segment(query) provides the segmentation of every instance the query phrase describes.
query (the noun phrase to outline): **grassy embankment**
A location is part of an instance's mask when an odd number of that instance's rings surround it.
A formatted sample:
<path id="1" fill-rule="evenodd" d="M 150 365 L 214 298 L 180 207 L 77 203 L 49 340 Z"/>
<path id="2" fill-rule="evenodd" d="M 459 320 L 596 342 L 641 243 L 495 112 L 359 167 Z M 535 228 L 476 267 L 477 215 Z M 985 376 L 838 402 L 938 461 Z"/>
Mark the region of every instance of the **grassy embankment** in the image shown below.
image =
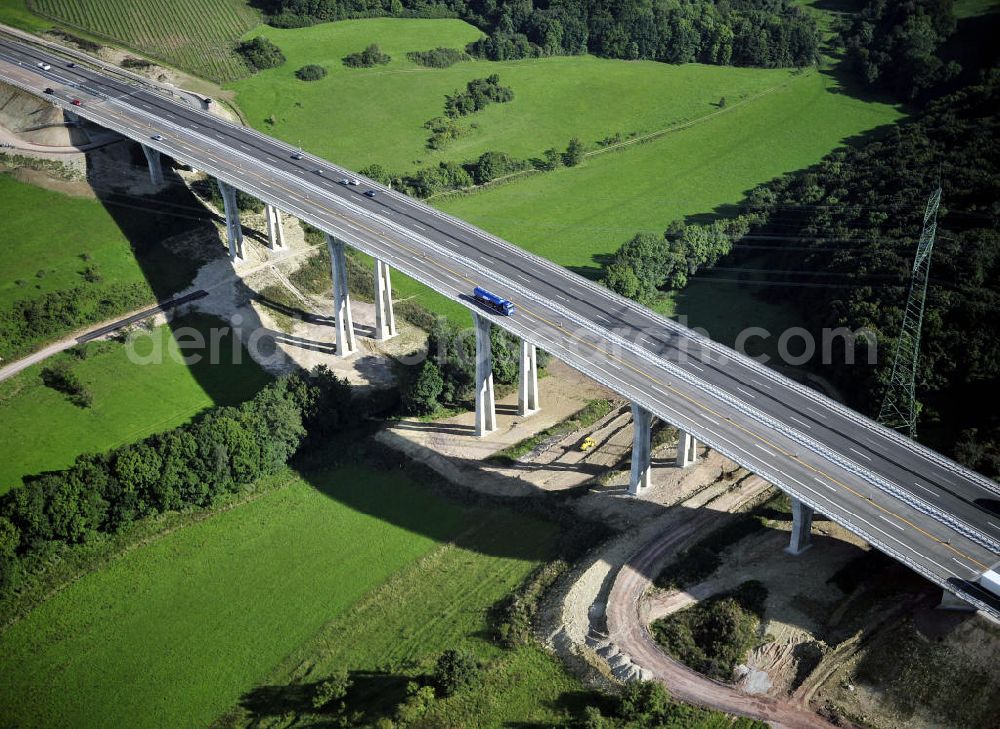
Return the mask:
<path id="1" fill-rule="evenodd" d="M 284 66 L 233 84 L 239 101 L 255 126 L 354 168 L 375 162 L 396 170 L 447 160 L 469 160 L 485 149 L 498 149 L 522 157 L 534 156 L 577 135 L 589 144 L 617 132 L 644 134 L 698 120 L 656 140 L 588 158 L 582 166 L 536 175 L 464 197 L 437 199 L 434 204 L 559 263 L 595 276 L 600 258 L 639 230 L 661 231 L 674 218 L 716 213 L 739 201 L 746 190 L 781 173 L 805 167 L 850 138 L 900 119 L 900 109 L 850 96 L 827 70 L 791 71 L 613 61 L 587 57 L 553 58 L 502 63 L 464 62 L 445 70 L 420 68 L 405 59 L 405 51 L 460 44 L 476 32 L 460 22 L 381 19 L 327 24 L 299 31 L 264 30 L 290 58 Z M 512 103 L 494 105 L 462 121 L 478 123 L 478 128 L 439 152 L 427 151 L 424 121 L 441 114 L 444 96 L 468 80 L 495 72 L 515 91 Z M 685 313 L 716 336 L 721 327 L 733 329 L 783 315 L 754 300 L 752 291 L 722 284 L 694 285 L 664 308 L 669 313 Z M 395 282 L 398 297 L 415 296 L 430 309 L 465 320 L 463 308 L 398 275 Z M 343 68 L 341 56 L 376 41 L 394 58 L 388 66 L 371 69 Z M 297 82 L 291 74 L 306 62 L 327 65 L 330 74 L 320 82 Z M 728 100 L 725 111 L 717 107 L 722 95 Z M 274 114 L 274 126 L 263 121 Z"/>
<path id="2" fill-rule="evenodd" d="M 121 284 L 146 281 L 146 276 L 125 235 L 105 206 L 98 200 L 72 197 L 22 182 L 7 174 L 0 174 L 0 205 L 5 227 L 5 261 L 0 286 L 0 308 L 7 308 L 17 300 L 35 298 L 47 293 L 66 289 L 86 283 L 81 272 L 91 265 L 105 282 Z"/>
<path id="3" fill-rule="evenodd" d="M 22 476 L 69 466 L 83 452 L 100 452 L 176 426 L 212 405 L 239 403 L 248 398 L 264 384 L 268 377 L 243 349 L 239 364 L 233 364 L 231 336 L 220 339 L 220 365 L 210 365 L 207 360 L 188 366 L 168 355 L 174 339 L 171 326 L 155 328 L 149 341 L 137 344 L 135 351 L 141 355 L 151 354 L 154 343 L 165 353 L 160 363 L 145 365 L 132 364 L 123 343 L 95 342 L 84 346 L 89 355 L 82 360 L 67 352 L 26 370 L 0 384 L 0 454 L 0 493 L 20 484 Z M 67 361 L 93 397 L 93 406 L 84 409 L 71 403 L 66 396 L 42 384 L 40 370 L 59 360 Z M 190 316 L 176 322 L 175 326 L 192 326 L 203 332 L 226 324 L 210 316 Z"/>
<path id="4" fill-rule="evenodd" d="M 40 32 L 48 29 L 52 24 L 28 10 L 27 0 L 0 0 L 0 23 L 5 24 L 31 32 Z"/>
<path id="5" fill-rule="evenodd" d="M 488 609 L 517 585 L 538 562 L 551 554 L 556 529 L 550 524 L 504 510 L 463 507 L 428 492 L 398 472 L 376 472 L 353 465 L 291 481 L 257 499 L 133 549 L 64 589 L 0 637 L 6 680 L 0 690 L 2 713 L 22 726 L 203 726 L 244 699 L 248 718 L 309 710 L 309 698 L 286 683 L 318 681 L 335 668 L 347 667 L 356 681 L 349 703 L 376 716 L 389 711 L 402 696 L 407 677 L 419 674 L 445 648 L 463 646 L 488 663 L 486 690 L 454 702 L 447 712 L 465 724 L 502 726 L 507 721 L 553 722 L 561 711 L 548 703 L 579 687 L 551 659 L 534 649 L 505 652 L 488 641 Z"/>

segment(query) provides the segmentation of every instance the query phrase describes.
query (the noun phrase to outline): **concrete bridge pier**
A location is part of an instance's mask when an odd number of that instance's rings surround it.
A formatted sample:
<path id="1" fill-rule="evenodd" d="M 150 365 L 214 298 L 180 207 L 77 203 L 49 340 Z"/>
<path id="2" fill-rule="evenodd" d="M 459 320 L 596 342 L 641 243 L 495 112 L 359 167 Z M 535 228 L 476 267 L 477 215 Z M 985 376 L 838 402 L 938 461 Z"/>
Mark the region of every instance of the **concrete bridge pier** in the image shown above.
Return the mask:
<path id="1" fill-rule="evenodd" d="M 522 339 L 520 343 L 519 388 L 518 414 L 523 417 L 531 415 L 539 410 L 538 378 L 537 373 L 537 353 L 536 346 Z"/>
<path id="2" fill-rule="evenodd" d="M 789 546 L 785 550 L 788 554 L 798 555 L 812 547 L 811 528 L 814 512 L 812 508 L 791 496 L 792 515 L 793 521 Z"/>
<path id="3" fill-rule="evenodd" d="M 681 468 L 686 468 L 696 463 L 697 459 L 697 441 L 691 434 L 685 431 L 679 430 L 679 435 L 677 448 L 676 465 Z"/>
<path id="4" fill-rule="evenodd" d="M 326 240 L 331 261 L 331 271 L 333 287 L 333 298 L 336 334 L 336 351 L 338 356 L 346 357 L 356 352 L 356 345 L 351 308 L 350 298 L 347 282 L 347 271 L 345 255 L 345 244 L 326 233 Z"/>
<path id="5" fill-rule="evenodd" d="M 269 248 L 272 250 L 285 247 L 285 243 L 283 227 L 280 210 L 276 207 L 269 204 L 265 204 L 265 212 L 267 225 L 268 241 Z"/>
<path id="6" fill-rule="evenodd" d="M 651 485 L 651 437 L 652 413 L 633 402 L 631 406 L 633 422 L 633 444 L 629 488 L 629 494 L 635 496 L 639 495 Z"/>
<path id="7" fill-rule="evenodd" d="M 477 437 L 485 436 L 496 429 L 496 417 L 492 365 L 492 358 L 490 334 L 491 326 L 491 321 L 473 312 L 472 316 L 476 334 L 476 389 L 475 414 L 476 420 L 475 433 Z"/>
<path id="8" fill-rule="evenodd" d="M 942 590 L 942 598 L 937 608 L 941 610 L 962 611 L 975 612 L 977 608 L 958 597 L 947 590 Z"/>
<path id="9" fill-rule="evenodd" d="M 158 188 L 164 184 L 164 180 L 161 156 L 160 152 L 142 143 L 141 147 L 147 161 L 152 184 Z"/>
<path id="10" fill-rule="evenodd" d="M 386 340 L 397 335 L 397 330 L 393 307 L 390 268 L 385 262 L 376 258 L 375 262 L 376 316 L 375 333 L 376 339 Z"/>
<path id="11" fill-rule="evenodd" d="M 227 236 L 230 259 L 235 260 L 244 260 L 243 237 L 236 197 L 235 188 L 221 180 L 216 180 L 223 198 L 227 229 Z"/>

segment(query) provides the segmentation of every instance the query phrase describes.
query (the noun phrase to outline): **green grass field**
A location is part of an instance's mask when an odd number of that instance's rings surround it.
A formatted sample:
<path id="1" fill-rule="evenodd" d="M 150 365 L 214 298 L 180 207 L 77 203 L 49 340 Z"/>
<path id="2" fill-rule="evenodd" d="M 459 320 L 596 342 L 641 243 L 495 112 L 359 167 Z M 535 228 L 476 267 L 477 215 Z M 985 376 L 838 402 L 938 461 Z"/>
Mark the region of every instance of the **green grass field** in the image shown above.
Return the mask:
<path id="1" fill-rule="evenodd" d="M 9 175 L 0 174 L 0 209 L 3 213 L 5 229 L 5 258 L 0 286 L 0 308 L 5 308 L 15 301 L 85 283 L 81 273 L 89 265 L 96 266 L 105 280 L 123 283 L 147 280 L 128 240 L 105 207 L 97 200 L 72 197 L 18 181 Z"/>
<path id="2" fill-rule="evenodd" d="M 28 7 L 34 12 L 63 26 L 106 39 L 195 74 L 217 81 L 229 80 L 247 74 L 246 66 L 233 50 L 240 36 L 260 23 L 260 14 L 243 0 L 157 0 L 154 6 L 138 0 L 27 0 Z"/>
<path id="3" fill-rule="evenodd" d="M 93 406 L 84 409 L 70 403 L 66 396 L 41 384 L 40 372 L 44 365 L 33 366 L 0 384 L 0 455 L 0 493 L 20 484 L 22 476 L 69 466 L 79 453 L 101 451 L 177 426 L 211 405 L 239 403 L 253 395 L 269 378 L 243 351 L 242 364 L 235 365 L 226 357 L 219 366 L 204 362 L 188 366 L 165 355 L 161 364 L 139 365 L 130 362 L 124 345 L 104 342 L 86 345 L 93 354 L 82 361 L 67 353 L 57 356 L 72 363 L 73 370 L 93 394 Z M 161 326 L 152 331 L 155 339 L 136 346 L 137 353 L 150 354 L 153 340 L 165 351 L 173 340 L 170 326 Z M 194 315 L 179 322 L 206 331 L 213 326 L 225 326 L 218 319 Z M 231 352 L 232 338 L 224 337 L 221 352 Z"/>
<path id="4" fill-rule="evenodd" d="M 553 526 L 503 510 L 460 507 L 435 496 L 397 472 L 375 472 L 359 467 L 347 467 L 294 482 L 247 504 L 172 533 L 118 557 L 108 567 L 78 580 L 0 636 L 4 681 L 0 687 L 0 714 L 20 727 L 159 726 L 204 726 L 262 686 L 281 689 L 274 670 L 303 646 L 323 645 L 333 665 L 347 665 L 351 670 L 402 669 L 407 660 L 431 659 L 447 646 L 470 645 L 482 656 L 492 655 L 481 635 L 487 609 L 522 579 L 552 549 Z M 561 684 L 540 688 L 516 681 L 506 687 L 499 716 L 521 719 L 552 716 L 543 703 Z M 374 706 L 391 697 L 375 692 Z M 559 677 L 558 665 L 545 670 Z"/>
<path id="5" fill-rule="evenodd" d="M 445 69 L 429 69 L 406 60 L 405 52 L 443 46 L 460 48 L 481 35 L 476 28 L 457 20 L 370 19 L 323 24 L 306 29 L 257 31 L 276 42 L 289 60 L 282 66 L 233 83 L 238 102 L 254 126 L 301 145 L 322 156 L 356 168 L 376 162 L 398 172 L 443 160 L 471 160 L 488 149 L 501 150 L 522 158 L 538 156 L 549 147 L 565 148 L 572 135 L 591 143 L 617 133 L 648 133 L 715 112 L 722 96 L 730 104 L 788 80 L 789 70 L 745 69 L 697 65 L 673 66 L 652 62 L 611 61 L 590 56 L 546 58 L 504 63 L 469 60 Z M 495 105 L 458 121 L 465 126 L 475 123 L 478 127 L 437 152 L 425 149 L 429 132 L 421 126 L 428 120 L 443 114 L 444 95 L 465 87 L 466 81 L 498 72 L 502 83 L 514 90 L 514 101 Z M 347 68 L 341 58 L 374 42 L 393 58 L 388 65 L 369 69 Z M 330 73 L 320 81 L 306 83 L 293 77 L 296 69 L 311 63 L 323 65 Z M 264 120 L 274 115 L 275 125 L 264 125 Z"/>
<path id="6" fill-rule="evenodd" d="M 0 0 L 0 22 L 15 27 L 31 32 L 40 32 L 49 28 L 51 23 L 34 14 L 28 9 L 27 0 Z"/>
<path id="7" fill-rule="evenodd" d="M 595 276 L 599 259 L 640 230 L 661 231 L 675 218 L 723 212 L 753 186 L 780 174 L 806 167 L 851 138 L 901 119 L 901 108 L 851 97 L 827 69 L 802 72 L 614 61 L 585 57 L 540 59 L 505 63 L 465 62 L 444 70 L 419 68 L 405 59 L 405 51 L 459 44 L 475 36 L 475 30 L 458 21 L 378 19 L 327 24 L 303 30 L 266 32 L 289 56 L 287 65 L 235 83 L 239 102 L 255 126 L 329 158 L 356 167 L 376 162 L 395 170 L 442 159 L 465 160 L 490 147 L 529 157 L 578 135 L 589 142 L 617 132 L 647 133 L 674 126 L 682 127 L 655 140 L 588 158 L 580 167 L 539 174 L 468 196 L 436 199 L 434 204 L 561 264 Z M 444 95 L 472 78 L 495 72 L 514 89 L 515 100 L 467 118 L 481 125 L 472 135 L 433 155 L 422 147 L 428 135 L 421 122 L 440 113 Z M 465 322 L 465 310 L 400 275 L 394 279 L 398 297 L 415 297 L 432 310 Z M 375 41 L 394 58 L 387 67 L 349 70 L 340 63 L 341 56 Z M 324 63 L 331 73 L 320 82 L 295 81 L 294 70 L 307 63 Z M 726 95 L 728 107 L 720 113 L 717 102 Z M 272 114 L 277 118 L 273 128 L 263 120 Z"/>

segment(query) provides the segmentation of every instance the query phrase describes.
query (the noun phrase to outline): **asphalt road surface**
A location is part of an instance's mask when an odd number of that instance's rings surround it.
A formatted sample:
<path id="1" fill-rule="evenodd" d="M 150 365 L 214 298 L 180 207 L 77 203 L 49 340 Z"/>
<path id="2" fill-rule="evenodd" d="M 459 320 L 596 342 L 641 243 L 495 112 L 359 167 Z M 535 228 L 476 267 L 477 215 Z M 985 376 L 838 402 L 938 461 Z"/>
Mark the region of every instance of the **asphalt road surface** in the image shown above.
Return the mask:
<path id="1" fill-rule="evenodd" d="M 0 77 L 92 122 L 113 129 L 182 162 L 216 176 L 380 259 L 542 348 L 792 494 L 922 574 L 1000 619 L 1000 600 L 974 582 L 1000 555 L 1000 486 L 725 347 L 712 342 L 569 271 L 450 216 L 308 153 L 297 159 L 296 148 L 173 100 L 169 95 L 82 54 L 24 39 L 7 30 L 0 34 Z M 516 315 L 504 318 L 478 309 L 469 294 L 478 285 L 515 302 Z"/>

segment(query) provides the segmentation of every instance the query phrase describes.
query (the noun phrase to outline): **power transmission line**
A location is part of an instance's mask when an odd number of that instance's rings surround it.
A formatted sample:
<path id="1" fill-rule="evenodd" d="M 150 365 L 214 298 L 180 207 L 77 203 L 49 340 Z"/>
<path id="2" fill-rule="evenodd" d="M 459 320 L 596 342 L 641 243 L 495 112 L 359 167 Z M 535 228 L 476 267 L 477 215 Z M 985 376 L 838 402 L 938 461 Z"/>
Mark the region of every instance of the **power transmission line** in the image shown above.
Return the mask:
<path id="1" fill-rule="evenodd" d="M 914 438 L 916 434 L 917 410 L 915 396 L 915 383 L 919 354 L 920 339 L 932 251 L 937 227 L 937 215 L 942 191 L 939 186 L 930 196 L 925 210 L 923 227 L 914 261 L 910 286 L 900 334 L 898 339 L 890 378 L 878 418 L 881 424 L 901 431 Z"/>

